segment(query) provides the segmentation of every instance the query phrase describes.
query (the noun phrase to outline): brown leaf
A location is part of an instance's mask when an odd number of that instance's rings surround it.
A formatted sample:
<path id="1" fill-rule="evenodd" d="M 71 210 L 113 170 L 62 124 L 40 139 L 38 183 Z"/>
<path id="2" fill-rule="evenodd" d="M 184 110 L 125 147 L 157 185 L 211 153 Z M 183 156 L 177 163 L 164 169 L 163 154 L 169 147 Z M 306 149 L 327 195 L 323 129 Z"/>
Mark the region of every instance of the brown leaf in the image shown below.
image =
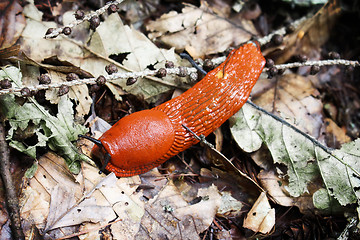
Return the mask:
<path id="1" fill-rule="evenodd" d="M 325 119 L 326 131 L 326 140 L 328 144 L 328 145 L 332 146 L 339 147 L 343 144 L 351 141 L 351 139 L 350 137 L 346 135 L 346 131 L 338 126 L 334 121 L 329 118 L 327 118 Z"/>
<path id="2" fill-rule="evenodd" d="M 275 209 L 271 208 L 271 207 L 266 196 L 266 192 L 262 192 L 251 209 L 248 213 L 247 216 L 244 221 L 243 227 L 253 230 L 255 232 L 260 232 L 264 234 L 265 234 L 269 233 L 275 224 Z"/>
<path id="3" fill-rule="evenodd" d="M 341 11 L 339 5 L 339 0 L 331 0 L 326 4 L 314 15 L 310 18 L 303 22 L 295 31 L 288 35 L 284 37 L 283 44 L 274 48 L 270 48 L 266 49 L 263 53 L 268 57 L 276 59 L 277 64 L 283 63 L 290 59 L 293 55 L 298 54 L 303 54 L 308 55 L 309 58 L 313 59 L 318 57 L 318 49 L 327 41 L 331 34 L 331 30 L 335 22 Z"/>
<path id="4" fill-rule="evenodd" d="M 154 40 L 157 39 L 180 50 L 185 49 L 192 57 L 197 58 L 202 57 L 205 55 L 217 53 L 225 51 L 229 46 L 234 45 L 236 46 L 250 39 L 252 34 L 256 36 L 256 30 L 250 21 L 240 20 L 240 22 L 234 23 L 218 16 L 210 11 L 203 5 L 199 8 L 191 5 L 186 5 L 180 14 L 174 11 L 162 15 L 158 20 L 152 21 L 146 26 L 148 31 L 150 31 L 149 37 Z"/>
<path id="5" fill-rule="evenodd" d="M 26 23 L 25 18 L 21 13 L 23 9 L 19 2 L 16 0 L 4 2 L 0 5 L 0 49 L 6 48 L 12 46 L 19 38 L 21 33 L 24 28 Z"/>
<path id="6" fill-rule="evenodd" d="M 292 124 L 294 124 L 300 129 L 317 139 L 321 139 L 322 135 L 323 118 L 322 113 L 322 106 L 321 101 L 315 98 L 319 93 L 313 86 L 309 78 L 306 78 L 299 75 L 291 74 L 280 76 L 275 80 L 258 79 L 264 82 L 268 81 L 272 82 L 272 88 L 265 89 L 265 91 L 262 95 L 254 100 L 255 103 L 268 111 L 273 112 Z M 270 84 L 265 83 L 264 85 L 271 86 L 271 82 Z"/>

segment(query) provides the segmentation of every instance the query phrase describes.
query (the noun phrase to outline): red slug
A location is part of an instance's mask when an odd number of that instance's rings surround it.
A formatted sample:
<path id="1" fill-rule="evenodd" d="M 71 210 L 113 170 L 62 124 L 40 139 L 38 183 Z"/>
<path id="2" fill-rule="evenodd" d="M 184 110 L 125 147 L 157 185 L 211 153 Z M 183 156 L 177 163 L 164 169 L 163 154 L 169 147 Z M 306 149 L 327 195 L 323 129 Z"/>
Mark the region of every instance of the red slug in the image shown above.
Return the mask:
<path id="1" fill-rule="evenodd" d="M 92 155 L 100 158 L 105 169 L 114 173 L 119 177 L 127 177 L 143 173 L 148 171 L 200 141 L 191 133 L 182 126 L 183 124 L 196 134 L 206 136 L 222 125 L 227 119 L 238 111 L 247 100 L 253 87 L 260 75 L 265 64 L 265 60 L 256 44 L 248 43 L 231 52 L 225 62 L 210 72 L 199 82 L 181 95 L 158 106 L 149 110 L 145 110 L 131 114 L 121 119 L 101 136 L 99 140 L 92 140 L 97 143 L 92 150 Z"/>

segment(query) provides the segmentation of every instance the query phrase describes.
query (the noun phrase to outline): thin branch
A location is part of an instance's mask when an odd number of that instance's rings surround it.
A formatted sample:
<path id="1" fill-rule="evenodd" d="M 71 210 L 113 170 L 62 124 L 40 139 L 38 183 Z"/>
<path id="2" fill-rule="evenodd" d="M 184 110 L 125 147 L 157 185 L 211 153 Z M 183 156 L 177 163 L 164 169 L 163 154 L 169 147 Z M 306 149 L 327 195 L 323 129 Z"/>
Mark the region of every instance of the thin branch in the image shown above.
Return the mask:
<path id="1" fill-rule="evenodd" d="M 286 28 L 288 27 L 283 27 L 267 35 L 262 38 L 256 40 L 260 43 L 261 47 L 262 46 L 270 42 L 271 42 L 272 37 L 277 34 L 282 36 L 286 35 Z M 290 24 L 290 27 L 296 29 L 308 19 L 308 17 L 303 17 L 295 21 Z"/>
<path id="2" fill-rule="evenodd" d="M 275 65 L 276 69 L 287 69 L 304 66 L 315 66 L 313 65 L 321 66 L 325 66 L 340 65 L 358 67 L 360 66 L 360 63 L 357 61 L 353 61 L 341 59 L 335 60 L 322 60 L 316 61 L 298 62 L 285 64 Z M 59 88 L 64 85 L 69 87 L 81 85 L 86 84 L 96 84 L 96 78 L 88 78 L 84 79 L 80 79 L 72 81 L 58 83 L 46 84 L 34 86 L 27 87 L 32 91 L 46 90 L 48 89 Z M 158 70 L 143 70 L 145 71 L 133 72 L 119 73 L 115 73 L 104 77 L 109 82 L 113 82 L 119 79 L 140 78 L 145 77 L 156 76 Z M 0 90 L 0 95 L 11 93 L 20 93 L 22 88 L 16 87 L 13 88 Z M 172 74 L 179 75 L 181 70 L 178 68 L 166 68 L 166 73 L 170 75 Z M 197 69 L 193 67 L 184 67 L 186 70 L 188 76 L 192 73 L 197 73 Z M 165 82 L 157 81 L 158 83 L 162 83 L 165 85 L 173 87 L 179 87 L 176 85 Z M 264 72 L 268 71 L 268 68 L 264 68 Z"/>
<path id="3" fill-rule="evenodd" d="M 341 59 L 338 59 L 334 60 L 324 60 L 314 61 L 298 62 L 283 64 L 281 64 L 274 66 L 278 69 L 287 69 L 299 67 L 308 66 L 326 66 L 341 65 L 348 66 L 359 67 L 360 65 L 360 64 L 358 61 L 354 61 Z"/>
<path id="4" fill-rule="evenodd" d="M 49 89 L 58 88 L 65 85 L 70 87 L 75 86 L 86 84 L 96 84 L 96 78 L 88 78 L 84 79 L 80 79 L 66 82 L 57 83 L 45 84 L 34 86 L 30 86 L 26 87 L 32 91 L 45 90 Z M 157 74 L 157 70 L 146 70 L 138 72 L 116 73 L 106 76 L 104 76 L 108 82 L 113 82 L 119 79 L 139 78 L 141 77 L 154 76 Z M 0 95 L 11 93 L 19 93 L 22 88 L 16 87 L 13 88 L 0 90 Z M 167 74 L 173 74 L 177 75 L 181 73 L 179 68 L 166 68 Z M 188 74 L 197 72 L 198 71 L 194 68 L 185 67 Z M 167 84 L 165 85 L 170 85 L 174 87 L 178 87 L 175 85 Z"/>
<path id="5" fill-rule="evenodd" d="M 122 0 L 114 0 L 116 1 L 111 1 L 107 3 L 101 8 L 95 11 L 84 16 L 84 18 L 79 20 L 76 20 L 70 23 L 69 24 L 59 28 L 56 28 L 52 29 L 52 32 L 46 35 L 45 34 L 45 38 L 54 38 L 58 36 L 58 35 L 62 33 L 63 29 L 67 27 L 72 28 L 80 24 L 85 21 L 89 21 L 92 17 L 101 15 L 102 14 L 113 4 L 119 4 L 124 1 Z"/>
<path id="6" fill-rule="evenodd" d="M 2 124 L 0 124 L 0 167 L 2 180 L 5 188 L 6 199 L 6 203 L 11 223 L 12 234 L 14 239 L 25 239 L 21 226 L 20 213 L 18 199 L 13 181 L 10 170 L 9 153 L 8 145 L 5 140 L 5 132 L 4 128 Z"/>

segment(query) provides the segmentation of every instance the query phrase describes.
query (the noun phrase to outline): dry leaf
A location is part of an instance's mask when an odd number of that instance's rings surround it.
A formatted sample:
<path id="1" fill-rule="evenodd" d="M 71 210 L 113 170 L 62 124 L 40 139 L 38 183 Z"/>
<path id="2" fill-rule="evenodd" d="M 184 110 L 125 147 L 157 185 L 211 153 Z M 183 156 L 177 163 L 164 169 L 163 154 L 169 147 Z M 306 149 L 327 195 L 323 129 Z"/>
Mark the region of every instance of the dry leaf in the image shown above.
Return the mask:
<path id="1" fill-rule="evenodd" d="M 192 189 L 197 192 L 196 197 L 202 200 L 195 204 L 189 204 L 172 182 L 165 178 L 157 182 L 160 174 L 154 170 L 142 175 L 143 180 L 152 180 L 147 182 L 155 187 L 151 194 L 146 194 L 148 202 L 144 201 L 144 194 L 147 190 L 136 191 L 140 185 L 140 180 L 139 176 L 117 179 L 113 173 L 105 177 L 97 172 L 99 170 L 82 161 L 82 171 L 75 177 L 67 171 L 64 160 L 50 153 L 39 159 L 39 166 L 34 177 L 29 180 L 29 184 L 23 191 L 23 197 L 21 203 L 22 208 L 21 215 L 23 219 L 25 235 L 29 235 L 34 223 L 38 229 L 44 229 L 44 233 L 50 237 L 56 238 L 75 233 L 76 229 L 70 226 L 79 227 L 84 230 L 92 228 L 92 232 L 82 235 L 83 239 L 96 239 L 99 235 L 97 227 L 105 225 L 114 220 L 120 220 L 110 224 L 110 231 L 115 239 L 133 239 L 166 236 L 170 239 L 179 239 L 183 236 L 192 239 L 199 239 L 199 234 L 208 228 L 217 214 L 227 216 L 231 213 L 241 214 L 244 205 L 242 201 L 235 200 L 229 193 L 220 193 L 215 185 L 198 189 Z"/>
<path id="2" fill-rule="evenodd" d="M 255 232 L 260 232 L 264 234 L 265 234 L 269 233 L 275 224 L 275 209 L 271 208 L 271 207 L 266 196 L 266 192 L 262 192 L 257 200 L 251 209 L 248 213 L 247 216 L 244 221 L 243 227 L 253 230 Z"/>
<path id="3" fill-rule="evenodd" d="M 334 121 L 329 118 L 326 118 L 324 122 L 325 122 L 326 127 L 326 131 L 327 135 L 326 138 L 326 142 L 329 143 L 331 143 L 327 145 L 336 146 L 341 146 L 341 145 L 350 141 L 351 141 L 350 137 L 346 135 L 346 134 L 345 130 L 339 127 Z"/>
<path id="4" fill-rule="evenodd" d="M 149 38 L 155 40 L 157 39 L 180 50 L 185 49 L 193 58 L 199 58 L 207 55 L 225 51 L 228 47 L 233 45 L 237 46 L 251 38 L 251 34 L 256 35 L 256 31 L 251 21 L 243 20 L 239 23 L 234 23 L 213 13 L 211 13 L 203 4 L 200 8 L 190 5 L 185 5 L 181 13 L 179 13 L 172 11 L 163 15 L 158 19 L 154 21 L 150 21 L 146 27 L 149 32 L 150 30 Z"/>
<path id="5" fill-rule="evenodd" d="M 304 54 L 312 58 L 316 58 L 317 53 L 319 48 L 326 42 L 331 35 L 331 30 L 336 20 L 340 15 L 341 10 L 339 6 L 340 1 L 336 0 L 332 0 L 327 2 L 315 15 L 305 21 L 293 32 L 285 37 L 282 45 L 275 48 L 270 48 L 264 51 L 264 55 L 270 57 L 270 53 L 272 55 L 280 56 L 276 59 L 276 63 L 283 63 L 290 59 L 294 54 Z"/>
<path id="6" fill-rule="evenodd" d="M 283 206 L 293 206 L 293 199 L 285 194 L 286 191 L 283 190 L 284 186 L 282 183 L 282 179 L 280 179 L 278 175 L 273 171 L 272 170 L 268 171 L 266 171 L 262 170 L 258 175 L 259 181 L 260 179 L 261 184 L 267 192 L 275 201 L 277 203 Z"/>
<path id="7" fill-rule="evenodd" d="M 300 129 L 317 139 L 321 141 L 323 136 L 322 132 L 324 131 L 322 128 L 323 124 L 322 107 L 323 107 L 321 101 L 315 97 L 319 95 L 318 91 L 313 86 L 309 78 L 306 78 L 299 75 L 291 74 L 286 74 L 277 78 L 276 83 L 273 82 L 274 86 L 266 91 L 258 98 L 254 99 L 254 103 L 260 106 L 266 110 L 274 113 L 290 123 L 295 125 Z"/>
<path id="8" fill-rule="evenodd" d="M 42 13 L 31 3 L 25 6 L 24 13 L 27 18 L 27 24 L 22 34 L 22 39 L 21 50 L 25 52 L 28 58 L 37 63 L 47 59 L 52 59 L 55 55 L 59 62 L 67 62 L 69 66 L 78 66 L 77 72 L 82 72 L 92 76 L 107 75 L 104 67 L 110 63 L 116 63 L 122 72 L 135 71 L 141 71 L 153 67 L 157 68 L 164 67 L 166 60 L 173 61 L 175 65 L 184 65 L 179 62 L 179 58 L 175 53 L 173 49 L 167 50 L 158 48 L 144 35 L 138 31 L 122 24 L 120 17 L 116 14 L 111 14 L 102 22 L 95 32 L 89 31 L 87 24 L 82 24 L 73 29 L 73 35 L 77 36 L 77 40 L 61 35 L 54 39 L 44 39 L 44 35 L 49 28 L 57 26 L 54 22 L 41 22 Z M 118 90 L 118 86 L 130 93 L 131 93 L 150 101 L 152 97 L 157 96 L 161 93 L 168 91 L 170 87 L 177 86 L 180 77 L 174 76 L 167 76 L 161 80 L 151 77 L 144 79 L 140 79 L 134 84 L 130 86 L 126 86 L 126 79 L 118 80 L 116 86 L 108 84 L 108 86 L 118 99 L 121 99 L 120 95 L 124 94 L 123 90 Z M 75 100 L 81 102 L 83 106 L 78 106 L 80 114 L 89 110 L 89 104 L 90 99 L 85 97 L 86 93 L 84 89 L 79 93 L 77 88 L 73 91 Z M 63 15 L 65 22 L 74 21 L 74 12 L 68 12 Z M 64 72 L 64 66 L 53 67 L 42 65 L 45 69 Z M 46 95 L 52 102 L 56 102 L 57 96 L 54 89 L 52 95 L 49 90 Z M 122 56 L 125 57 L 121 65 L 110 58 L 117 58 Z M 64 79 L 62 75 L 53 77 L 57 80 Z"/>
<path id="9" fill-rule="evenodd" d="M 155 198 L 146 205 L 146 212 L 142 221 L 142 227 L 136 237 L 138 239 L 145 239 L 150 237 L 153 239 L 157 239 L 165 237 L 168 239 L 182 239 L 185 235 L 187 239 L 199 239 L 199 234 L 208 228 L 212 222 L 215 216 L 217 208 L 221 205 L 220 196 L 216 187 L 209 188 L 203 191 L 199 191 L 199 195 L 206 196 L 205 200 L 193 205 L 189 205 L 183 198 L 177 188 L 170 182 L 169 182 Z"/>
<path id="10" fill-rule="evenodd" d="M 100 56 L 109 57 L 119 57 L 124 56 L 125 58 L 122 62 L 123 68 L 118 70 L 123 72 L 134 71 L 141 71 L 153 67 L 157 68 L 164 67 L 166 60 L 174 62 L 175 65 L 179 65 L 180 58 L 175 54 L 174 49 L 167 50 L 156 47 L 145 35 L 131 27 L 123 24 L 118 14 L 112 14 L 98 27 L 96 32 L 91 37 L 89 41 L 89 48 Z M 175 86 L 179 78 L 175 76 L 165 76 L 160 82 L 156 82 L 146 79 L 140 79 L 134 84 L 130 86 L 126 86 L 126 79 L 119 79 L 114 83 L 126 91 L 136 95 L 141 96 L 148 99 L 170 89 L 166 84 Z M 104 69 L 107 63 L 101 61 L 97 63 L 84 61 L 81 67 L 85 69 L 95 68 L 95 75 L 105 74 Z M 108 85 L 114 94 L 119 97 L 119 94 L 115 88 Z"/>
<path id="11" fill-rule="evenodd" d="M 25 26 L 25 18 L 21 13 L 23 9 L 18 0 L 13 0 L 11 1 L 7 1 L 7 5 L 5 7 L 6 1 L 3 1 L 0 7 L 1 14 L 0 15 L 0 50 L 11 46 L 16 43 L 21 33 Z"/>

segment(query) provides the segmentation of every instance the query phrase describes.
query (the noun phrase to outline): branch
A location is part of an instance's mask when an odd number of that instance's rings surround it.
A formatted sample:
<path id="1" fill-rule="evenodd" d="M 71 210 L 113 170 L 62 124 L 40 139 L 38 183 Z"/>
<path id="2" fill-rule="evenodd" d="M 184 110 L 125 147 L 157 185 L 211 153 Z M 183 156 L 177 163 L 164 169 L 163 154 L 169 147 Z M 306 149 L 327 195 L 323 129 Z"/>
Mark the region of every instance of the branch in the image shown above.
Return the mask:
<path id="1" fill-rule="evenodd" d="M 83 19 L 76 20 L 70 23 L 69 24 L 59 28 L 53 28 L 51 32 L 47 33 L 45 36 L 45 38 L 54 38 L 61 34 L 65 28 L 70 28 L 70 29 L 80 24 L 85 21 L 89 21 L 92 17 L 101 15 L 102 14 L 113 4 L 119 4 L 124 1 L 122 0 L 114 0 L 116 1 L 111 1 L 107 3 L 101 8 L 89 14 L 85 15 Z"/>
<path id="2" fill-rule="evenodd" d="M 8 146 L 5 140 L 4 126 L 0 123 L 0 167 L 2 180 L 5 188 L 6 202 L 7 207 L 11 223 L 12 232 L 14 239 L 25 239 L 21 226 L 20 214 L 19 207 L 18 199 L 12 177 L 11 177 L 9 157 L 9 151 Z"/>

